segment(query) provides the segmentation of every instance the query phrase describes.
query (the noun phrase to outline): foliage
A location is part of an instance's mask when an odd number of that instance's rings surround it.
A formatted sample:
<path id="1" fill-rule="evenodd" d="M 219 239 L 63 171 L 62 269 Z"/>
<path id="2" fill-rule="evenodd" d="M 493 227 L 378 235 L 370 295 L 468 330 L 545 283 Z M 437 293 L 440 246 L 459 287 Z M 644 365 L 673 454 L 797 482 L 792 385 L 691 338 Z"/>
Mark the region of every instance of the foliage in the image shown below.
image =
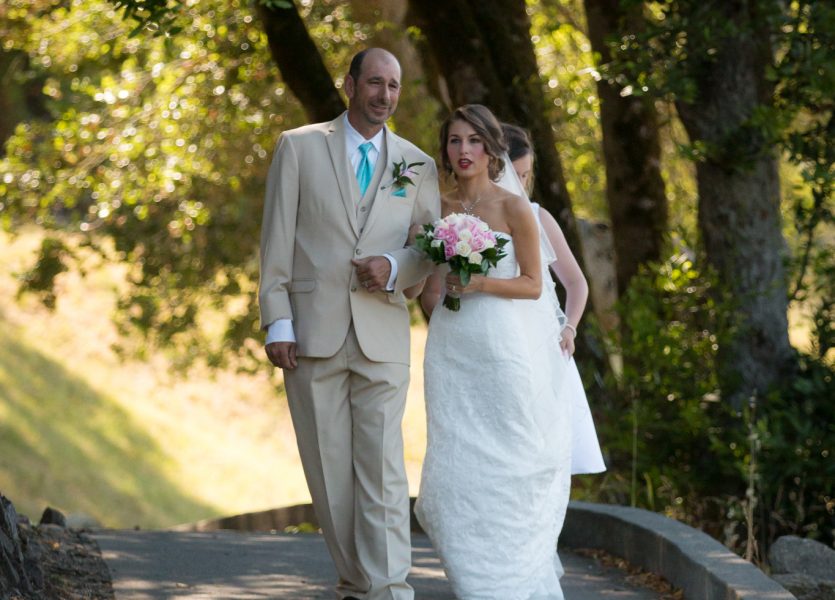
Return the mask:
<path id="1" fill-rule="evenodd" d="M 800 252 L 799 277 L 803 277 L 818 225 L 832 222 L 833 200 L 835 196 L 835 148 L 831 142 L 835 130 L 835 6 L 825 0 L 795 0 L 785 3 L 763 0 L 750 3 L 747 25 L 728 17 L 729 4 L 691 0 L 678 1 L 659 0 L 645 3 L 646 27 L 642 32 L 630 32 L 611 42 L 614 60 L 605 70 L 606 75 L 625 85 L 631 93 L 653 95 L 687 103 L 699 101 L 699 78 L 712 63 L 720 59 L 723 40 L 727 36 L 770 38 L 772 55 L 766 56 L 768 89 L 762 92 L 759 106 L 744 122 L 739 130 L 727 132 L 722 145 L 695 140 L 682 147 L 696 162 L 710 156 L 724 164 L 743 168 L 755 157 L 752 152 L 769 152 L 778 144 L 790 160 L 801 168 L 806 186 L 811 190 L 812 202 L 797 203 L 794 217 L 800 233 L 806 239 Z M 620 0 L 629 6 L 642 0 Z"/>
<path id="2" fill-rule="evenodd" d="M 835 465 L 830 458 L 835 450 L 835 407 L 830 400 L 834 375 L 822 354 L 800 357 L 798 370 L 765 398 L 752 400 L 751 407 L 733 413 L 719 391 L 717 349 L 734 326 L 732 300 L 718 297 L 714 276 L 698 269 L 699 262 L 680 247 L 666 262 L 645 268 L 633 281 L 618 307 L 626 332 L 619 342 L 624 356 L 623 374 L 617 384 L 618 392 L 601 411 L 600 432 L 610 458 L 610 476 L 601 494 L 610 499 L 661 511 L 703 529 L 741 552 L 752 540 L 762 560 L 766 548 L 777 536 L 792 533 L 819 538 L 831 544 L 835 533 L 835 501 L 830 494 Z M 632 427 L 623 426 L 627 414 Z M 746 534 L 750 526 L 754 540 Z"/>
<path id="3" fill-rule="evenodd" d="M 835 543 L 835 499 L 831 485 L 835 478 L 835 406 L 832 401 L 832 391 L 835 386 L 835 373 L 831 366 L 814 356 L 804 356 L 799 360 L 797 373 L 767 397 L 761 416 L 756 420 L 756 430 L 762 444 L 758 484 L 760 509 L 757 520 L 761 542 L 767 544 L 780 535 L 792 534 L 819 540 L 831 546 Z"/>
<path id="4" fill-rule="evenodd" d="M 572 203 L 578 215 L 588 218 L 605 219 L 607 214 L 605 198 L 605 174 L 601 167 L 603 163 L 601 131 L 599 125 L 600 111 L 595 78 L 596 74 L 590 43 L 585 32 L 582 3 L 577 0 L 565 0 L 551 1 L 535 0 L 529 3 L 532 37 L 540 70 L 547 85 L 545 92 L 556 134 L 559 153 L 562 159 Z"/>
<path id="5" fill-rule="evenodd" d="M 45 237 L 41 243 L 36 264 L 28 271 L 20 275 L 21 284 L 18 291 L 18 297 L 28 292 L 37 294 L 45 306 L 49 308 L 55 308 L 56 298 L 54 284 L 55 278 L 60 274 L 68 270 L 67 257 L 72 257 L 73 253 L 61 239 L 54 237 Z"/>
<path id="6" fill-rule="evenodd" d="M 719 395 L 716 363 L 718 347 L 729 328 L 727 321 L 729 301 L 716 298 L 714 278 L 700 271 L 690 253 L 680 248 L 663 264 L 644 267 L 619 302 L 618 311 L 623 323 L 623 333 L 618 343 L 624 358 L 622 375 L 616 385 L 618 392 L 605 409 L 602 437 L 611 453 L 613 470 L 623 473 L 632 472 L 631 482 L 617 492 L 623 501 L 627 492 L 631 501 L 656 510 L 678 511 L 681 505 L 716 489 L 731 486 L 734 479 L 733 467 L 716 457 L 734 452 L 735 433 L 723 424 L 730 417 Z M 622 426 L 626 414 L 633 427 Z"/>
<path id="7" fill-rule="evenodd" d="M 138 34 L 143 30 L 147 30 L 156 35 L 176 36 L 184 29 L 180 22 L 188 13 L 186 9 L 188 4 L 183 0 L 108 0 L 123 13 L 123 19 L 136 22 L 136 27 L 128 34 L 132 37 Z M 291 0 L 258 0 L 261 4 L 270 8 L 281 8 L 285 9 L 294 8 Z"/>
<path id="8" fill-rule="evenodd" d="M 303 111 L 277 78 L 264 35 L 243 0 L 227 3 L 201 3 L 188 8 L 183 31 L 171 38 L 128 37 L 128 27 L 105 1 L 77 0 L 70 7 L 56 6 L 27 28 L 17 27 L 16 48 L 28 52 L 35 68 L 49 77 L 46 88 L 55 122 L 22 122 L 8 143 L 0 183 L 4 227 L 13 231 L 22 221 L 33 221 L 48 228 L 81 231 L 96 248 L 109 237 L 116 241 L 115 259 L 131 264 L 130 287 L 119 303 L 123 328 L 140 330 L 148 340 L 187 350 L 186 360 L 202 356 L 215 363 L 236 352 L 248 356 L 260 351 L 257 344 L 244 342 L 256 335 L 257 242 L 265 175 L 272 147 L 281 129 L 303 122 Z M 353 26 L 328 13 L 345 9 L 327 2 L 304 13 L 317 25 L 310 30 L 335 48 L 329 55 L 337 63 L 352 53 L 348 47 L 362 40 Z M 51 246 L 29 276 L 46 290 L 57 254 Z M 225 315 L 229 322 L 225 332 L 211 335 L 207 314 Z M 65 253 L 61 264 L 72 262 Z"/>

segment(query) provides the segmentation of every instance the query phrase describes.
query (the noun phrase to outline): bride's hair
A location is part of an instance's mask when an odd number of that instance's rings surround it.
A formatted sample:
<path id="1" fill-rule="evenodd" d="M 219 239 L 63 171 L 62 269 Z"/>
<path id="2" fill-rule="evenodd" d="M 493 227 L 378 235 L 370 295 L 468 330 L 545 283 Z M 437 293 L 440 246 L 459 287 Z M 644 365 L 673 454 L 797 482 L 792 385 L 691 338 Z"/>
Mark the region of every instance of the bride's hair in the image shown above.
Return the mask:
<path id="1" fill-rule="evenodd" d="M 505 167 L 505 161 L 500 157 L 507 151 L 507 147 L 500 123 L 488 108 L 479 104 L 468 104 L 455 109 L 442 125 L 439 136 L 442 165 L 447 174 L 451 174 L 453 170 L 446 149 L 450 126 L 455 121 L 461 120 L 471 125 L 482 140 L 485 150 L 489 157 L 488 172 L 490 179 L 494 181 L 499 180 Z"/>

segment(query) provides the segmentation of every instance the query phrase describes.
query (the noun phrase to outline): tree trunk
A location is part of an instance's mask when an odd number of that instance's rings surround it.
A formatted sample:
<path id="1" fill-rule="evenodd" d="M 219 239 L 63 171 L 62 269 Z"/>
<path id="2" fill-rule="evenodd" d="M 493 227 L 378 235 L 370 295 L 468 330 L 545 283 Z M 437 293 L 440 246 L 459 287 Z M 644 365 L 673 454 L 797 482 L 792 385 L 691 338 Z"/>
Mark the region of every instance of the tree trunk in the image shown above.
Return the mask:
<path id="1" fill-rule="evenodd" d="M 45 79 L 44 74 L 30 75 L 25 75 L 29 69 L 29 59 L 26 53 L 19 50 L 0 50 L 0 157 L 5 156 L 5 143 L 11 137 L 19 123 L 32 119 L 48 120 L 52 118 L 44 102 L 45 98 L 42 92 Z"/>
<path id="2" fill-rule="evenodd" d="M 544 207 L 555 214 L 563 227 L 572 247 L 579 248 L 562 165 L 555 148 L 555 140 L 547 112 L 536 60 L 530 38 L 530 24 L 523 0 L 489 0 L 473 3 L 462 0 L 411 0 L 412 11 L 425 36 L 428 50 L 437 69 L 436 77 L 443 81 L 435 87 L 445 90 L 450 109 L 467 103 L 479 103 L 488 106 L 500 119 L 516 123 L 528 128 L 531 132 L 537 156 L 535 196 Z"/>
<path id="3" fill-rule="evenodd" d="M 697 181 L 699 197 L 699 226 L 708 261 L 716 269 L 723 289 L 730 292 L 738 305 L 739 327 L 719 353 L 724 392 L 737 407 L 751 394 L 764 392 L 777 380 L 792 356 L 787 333 L 787 287 L 784 263 L 786 248 L 781 229 L 780 192 L 777 158 L 757 128 L 748 122 L 757 107 L 770 101 L 772 91 L 765 77 L 771 54 L 768 35 L 754 29 L 750 15 L 733 3 L 724 5 L 728 21 L 734 23 L 739 31 L 720 40 L 715 60 L 703 64 L 697 82 L 698 95 L 693 102 L 677 101 L 677 108 L 691 141 L 704 143 L 708 151 L 705 159 L 697 163 Z"/>
<path id="4" fill-rule="evenodd" d="M 309 34 L 302 18 L 295 6 L 289 8 L 269 7 L 259 2 L 257 6 L 267 36 L 271 54 L 279 69 L 283 80 L 303 106 L 310 122 L 322 122 L 331 120 L 340 114 L 346 107 L 327 69 L 315 44 Z"/>
<path id="5" fill-rule="evenodd" d="M 631 95 L 621 96 L 622 87 L 605 79 L 600 79 L 597 84 L 600 99 L 604 157 L 606 165 L 606 193 L 613 233 L 618 295 L 622 295 L 641 264 L 660 259 L 668 221 L 668 208 L 661 168 L 660 146 L 656 112 L 652 98 Z M 640 6 L 626 14 L 620 6 L 620 0 L 584 0 L 589 38 L 594 52 L 600 55 L 599 64 L 606 64 L 612 59 L 607 43 L 611 37 L 623 35 L 640 27 Z"/>
<path id="6" fill-rule="evenodd" d="M 427 39 L 422 51 L 429 57 L 423 61 L 437 81 L 432 88 L 440 91 L 442 98 L 447 100 L 449 108 L 468 103 L 479 103 L 488 106 L 499 119 L 522 125 L 530 130 L 537 158 L 534 195 L 537 201 L 557 218 L 575 255 L 582 266 L 582 249 L 561 162 L 555 146 L 555 140 L 532 42 L 530 38 L 530 22 L 524 0 L 484 0 L 477 2 L 462 0 L 410 0 L 412 16 Z M 578 346 L 578 360 L 584 363 L 586 373 L 593 374 L 598 384 L 608 368 L 602 345 L 581 327 L 581 342 Z"/>

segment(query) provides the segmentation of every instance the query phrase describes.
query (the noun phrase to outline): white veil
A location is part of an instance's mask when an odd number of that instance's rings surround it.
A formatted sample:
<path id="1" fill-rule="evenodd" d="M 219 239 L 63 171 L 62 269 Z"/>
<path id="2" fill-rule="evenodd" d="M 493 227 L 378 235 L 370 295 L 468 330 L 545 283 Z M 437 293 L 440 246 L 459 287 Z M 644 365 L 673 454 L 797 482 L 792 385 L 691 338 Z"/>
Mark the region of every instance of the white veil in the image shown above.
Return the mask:
<path id="1" fill-rule="evenodd" d="M 541 257 L 547 271 L 548 266 L 557 260 L 556 253 L 543 228 L 539 213 L 538 204 L 532 203 L 521 182 L 514 168 L 507 152 L 501 155 L 505 165 L 501 176 L 496 183 L 505 189 L 527 200 L 530 204 L 539 227 L 540 247 Z"/>
<path id="2" fill-rule="evenodd" d="M 556 312 L 561 329 L 567 322 L 567 317 L 561 307 L 554 286 L 552 285 L 550 265 L 557 260 L 557 255 L 544 229 L 540 216 L 540 208 L 538 204 L 531 202 L 510 160 L 506 151 L 501 157 L 505 163 L 505 167 L 500 178 L 496 183 L 505 189 L 528 200 L 538 225 L 540 242 L 540 251 L 542 264 L 543 292 L 541 299 L 547 297 L 549 302 L 553 303 L 553 308 Z"/>

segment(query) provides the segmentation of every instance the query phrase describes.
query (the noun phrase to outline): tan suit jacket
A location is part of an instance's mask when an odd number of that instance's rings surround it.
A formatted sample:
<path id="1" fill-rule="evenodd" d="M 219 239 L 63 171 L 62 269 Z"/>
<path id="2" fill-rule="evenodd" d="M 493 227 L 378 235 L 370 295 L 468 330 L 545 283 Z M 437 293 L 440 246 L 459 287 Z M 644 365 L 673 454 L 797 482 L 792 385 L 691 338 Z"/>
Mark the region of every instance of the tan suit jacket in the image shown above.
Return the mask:
<path id="1" fill-rule="evenodd" d="M 332 122 L 309 125 L 281 134 L 268 177 L 261 238 L 261 279 L 259 293 L 262 329 L 277 319 L 292 319 L 300 357 L 330 357 L 342 346 L 352 321 L 362 352 L 371 360 L 409 364 L 409 316 L 402 291 L 431 272 L 433 265 L 418 251 L 405 247 L 411 225 L 430 222 L 440 215 L 440 201 L 434 159 L 386 127 L 384 149 L 377 161 L 386 160 L 373 201 L 362 229 L 358 217 L 359 189 L 345 149 L 344 113 Z M 359 283 L 351 259 L 388 253 L 395 257 L 399 266 L 394 293 L 367 293 Z M 393 164 L 404 159 L 409 163 L 424 161 L 403 194 L 393 184 Z"/>

